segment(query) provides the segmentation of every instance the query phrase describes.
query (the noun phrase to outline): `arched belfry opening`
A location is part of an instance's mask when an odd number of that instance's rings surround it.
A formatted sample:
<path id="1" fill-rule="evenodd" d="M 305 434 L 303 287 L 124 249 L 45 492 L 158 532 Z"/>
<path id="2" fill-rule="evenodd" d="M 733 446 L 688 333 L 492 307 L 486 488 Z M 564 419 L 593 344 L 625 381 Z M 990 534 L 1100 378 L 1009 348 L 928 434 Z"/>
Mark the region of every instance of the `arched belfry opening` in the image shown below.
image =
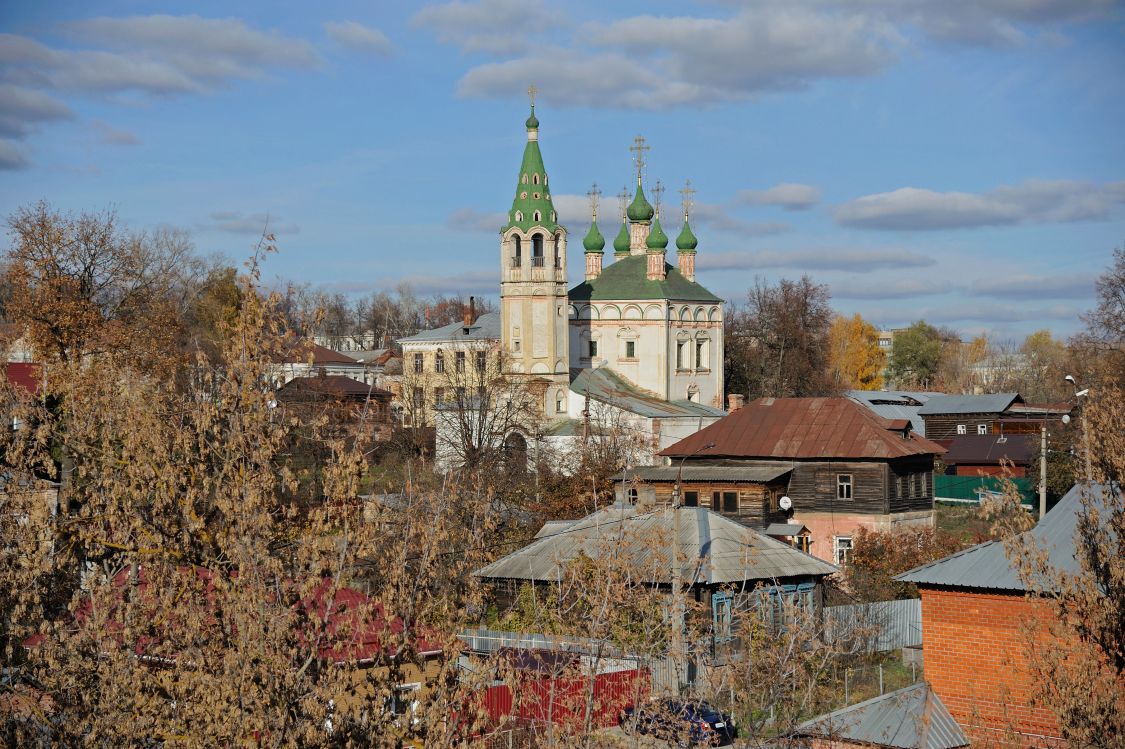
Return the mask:
<path id="1" fill-rule="evenodd" d="M 537 233 L 532 236 L 532 251 L 533 267 L 543 267 L 544 263 L 544 238 L 542 234 Z"/>

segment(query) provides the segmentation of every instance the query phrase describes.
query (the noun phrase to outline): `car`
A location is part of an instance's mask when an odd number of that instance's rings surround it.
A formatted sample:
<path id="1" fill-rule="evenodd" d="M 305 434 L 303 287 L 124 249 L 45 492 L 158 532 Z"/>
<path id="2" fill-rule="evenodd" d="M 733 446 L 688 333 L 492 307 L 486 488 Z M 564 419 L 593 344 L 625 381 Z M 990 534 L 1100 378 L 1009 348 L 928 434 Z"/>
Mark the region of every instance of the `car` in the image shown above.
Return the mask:
<path id="1" fill-rule="evenodd" d="M 701 701 L 657 700 L 638 707 L 630 706 L 625 708 L 621 717 L 621 725 L 624 730 L 645 734 L 682 746 L 708 745 L 713 746 L 730 745 L 738 734 L 733 717 Z"/>

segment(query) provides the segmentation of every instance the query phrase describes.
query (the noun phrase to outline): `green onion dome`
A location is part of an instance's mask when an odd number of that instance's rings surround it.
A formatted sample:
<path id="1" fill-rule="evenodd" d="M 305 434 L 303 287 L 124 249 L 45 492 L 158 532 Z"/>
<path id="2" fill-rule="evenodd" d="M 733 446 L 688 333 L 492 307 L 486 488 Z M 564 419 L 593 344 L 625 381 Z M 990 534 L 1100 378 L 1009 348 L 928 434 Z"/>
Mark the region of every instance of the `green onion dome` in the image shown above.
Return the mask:
<path id="1" fill-rule="evenodd" d="M 692 231 L 686 217 L 682 229 L 676 240 L 676 245 L 679 251 L 695 251 L 698 241 L 696 237 Z"/>
<path id="2" fill-rule="evenodd" d="M 621 255 L 626 255 L 630 253 L 631 243 L 628 227 L 626 223 L 622 222 L 621 228 L 614 240 L 613 245 L 616 254 Z"/>
<path id="3" fill-rule="evenodd" d="M 654 221 L 650 232 L 646 240 L 646 245 L 649 250 L 666 250 L 669 241 L 660 224 L 658 216 Z"/>
<path id="4" fill-rule="evenodd" d="M 595 254 L 602 253 L 605 245 L 605 240 L 599 230 L 595 220 L 593 221 L 587 234 L 583 240 L 583 245 L 585 249 L 586 253 Z"/>
<path id="5" fill-rule="evenodd" d="M 637 191 L 633 200 L 627 208 L 627 216 L 631 221 L 644 222 L 651 220 L 655 213 L 652 205 L 648 202 L 643 193 L 643 189 L 638 181 Z"/>
<path id="6" fill-rule="evenodd" d="M 530 115 L 525 124 L 528 130 L 538 129 L 539 123 L 534 111 L 534 106 L 532 106 Z"/>

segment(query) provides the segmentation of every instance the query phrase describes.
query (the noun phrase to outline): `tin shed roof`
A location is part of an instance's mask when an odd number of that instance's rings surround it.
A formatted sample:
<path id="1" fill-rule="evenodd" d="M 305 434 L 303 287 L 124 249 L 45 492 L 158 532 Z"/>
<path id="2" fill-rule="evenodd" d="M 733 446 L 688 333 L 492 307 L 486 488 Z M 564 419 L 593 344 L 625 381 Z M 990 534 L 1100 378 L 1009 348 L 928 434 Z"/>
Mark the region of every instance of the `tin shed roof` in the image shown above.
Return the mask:
<path id="1" fill-rule="evenodd" d="M 975 588 L 1024 592 L 1027 588 L 1005 555 L 1004 543 L 996 541 L 989 541 L 961 551 L 937 561 L 916 568 L 896 576 L 895 580 L 923 585 Z M 1082 488 L 1076 484 L 1034 528 L 1027 532 L 1039 545 L 1047 550 L 1049 565 L 1056 570 L 1068 574 L 1076 574 L 1081 570 L 1076 555 L 1074 535 L 1082 508 Z M 1091 502 L 1097 507 L 1104 508 L 1112 506 L 1112 502 L 1120 503 L 1124 497 L 1121 488 L 1095 484 L 1089 488 Z"/>
<path id="2" fill-rule="evenodd" d="M 591 369 L 570 369 L 571 391 L 579 395 L 629 411 L 647 418 L 705 417 L 710 418 L 725 416 L 726 412 L 720 409 L 690 401 L 667 401 L 632 384 L 608 368 Z"/>
<path id="3" fill-rule="evenodd" d="M 827 737 L 835 740 L 899 749 L 952 749 L 968 746 L 969 741 L 937 695 L 926 681 L 840 709 L 802 724 L 793 732 L 797 737 Z"/>
<path id="4" fill-rule="evenodd" d="M 1020 465 L 1025 465 L 1035 456 L 1038 439 L 1032 435 L 961 435 L 953 439 L 943 459 L 947 464 L 971 463 L 978 464 L 999 464 L 1001 460 L 1007 460 Z"/>
<path id="5" fill-rule="evenodd" d="M 596 559 L 612 553 L 633 571 L 639 580 L 666 585 L 672 580 L 671 542 L 674 525 L 673 509 L 668 508 L 640 512 L 632 505 L 617 503 L 596 512 L 554 533 L 543 533 L 529 545 L 488 565 L 473 574 L 484 578 L 553 581 L 559 578 L 568 564 L 582 555 Z M 704 508 L 685 508 L 678 509 L 681 577 L 685 584 L 721 584 L 804 576 L 824 576 L 838 571 L 837 567 Z"/>
<path id="6" fill-rule="evenodd" d="M 744 482 L 765 483 L 781 477 L 791 472 L 794 466 L 790 464 L 726 466 L 704 465 L 683 465 L 681 478 L 683 482 Z M 637 479 L 644 482 L 674 483 L 680 471 L 680 466 L 638 466 L 629 468 L 613 477 L 614 481 Z"/>
<path id="7" fill-rule="evenodd" d="M 661 452 L 663 456 L 731 457 L 793 459 L 887 459 L 916 455 L 938 454 L 945 451 L 941 446 L 924 438 L 892 429 L 891 423 L 846 397 L 819 397 L 815 398 L 760 398 Z M 705 449 L 712 442 L 714 447 Z"/>
<path id="8" fill-rule="evenodd" d="M 944 395 L 940 393 L 917 391 L 877 391 L 849 390 L 844 394 L 864 405 L 881 417 L 889 419 L 908 419 L 914 431 L 920 435 L 925 437 L 925 423 L 917 411 L 931 398 Z"/>
<path id="9" fill-rule="evenodd" d="M 481 314 L 472 325 L 466 328 L 462 320 L 438 328 L 422 331 L 414 335 L 398 339 L 398 343 L 461 341 L 499 340 L 501 336 L 501 319 L 498 311 Z"/>
<path id="10" fill-rule="evenodd" d="M 1002 413 L 1014 403 L 1024 401 L 1017 392 L 976 395 L 944 395 L 931 398 L 917 411 L 921 415 L 932 415 L 974 413 Z"/>

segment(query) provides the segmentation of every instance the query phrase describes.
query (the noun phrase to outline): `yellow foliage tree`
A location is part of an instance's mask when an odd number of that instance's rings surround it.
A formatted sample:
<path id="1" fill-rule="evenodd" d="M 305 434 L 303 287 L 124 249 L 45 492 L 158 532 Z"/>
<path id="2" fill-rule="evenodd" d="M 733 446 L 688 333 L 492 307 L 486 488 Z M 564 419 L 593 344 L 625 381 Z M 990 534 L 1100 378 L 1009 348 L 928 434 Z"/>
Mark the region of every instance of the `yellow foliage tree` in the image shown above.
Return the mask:
<path id="1" fill-rule="evenodd" d="M 886 353 L 878 346 L 878 329 L 856 313 L 852 318 L 837 316 L 829 329 L 829 371 L 832 381 L 838 389 L 879 390 L 884 384 L 883 373 L 886 363 Z"/>

